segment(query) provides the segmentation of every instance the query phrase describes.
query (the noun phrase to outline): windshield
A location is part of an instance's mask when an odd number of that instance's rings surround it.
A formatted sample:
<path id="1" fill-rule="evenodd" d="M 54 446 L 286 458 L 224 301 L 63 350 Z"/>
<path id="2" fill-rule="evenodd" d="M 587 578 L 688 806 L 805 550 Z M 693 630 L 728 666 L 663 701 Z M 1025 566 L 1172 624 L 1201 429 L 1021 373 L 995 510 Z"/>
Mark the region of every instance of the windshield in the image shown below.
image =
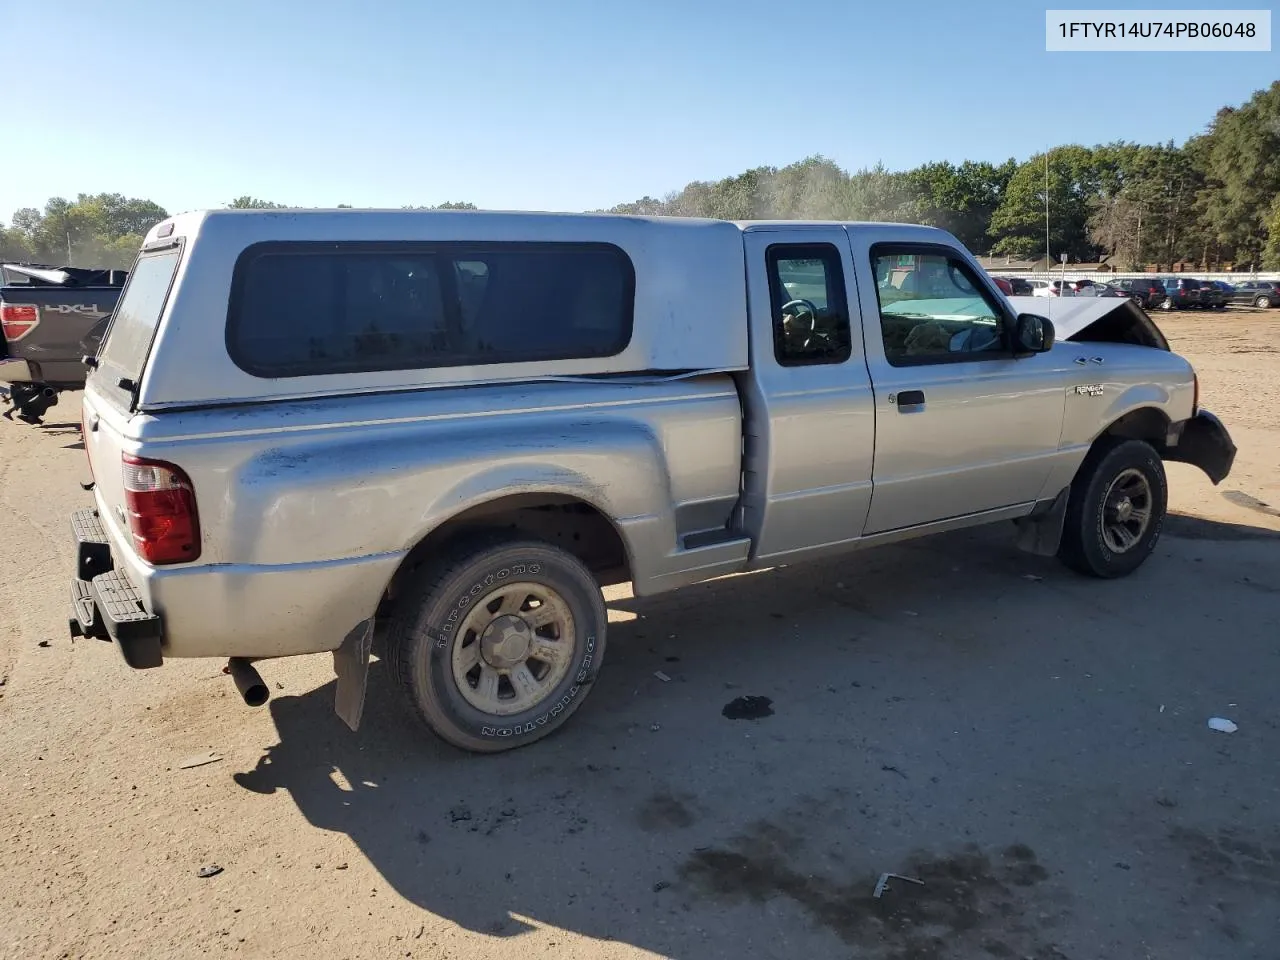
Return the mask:
<path id="1" fill-rule="evenodd" d="M 112 367 L 111 383 L 122 377 L 136 382 L 142 372 L 178 263 L 179 249 L 172 249 L 161 253 L 144 256 L 137 262 L 117 307 L 99 358 L 100 365 Z"/>

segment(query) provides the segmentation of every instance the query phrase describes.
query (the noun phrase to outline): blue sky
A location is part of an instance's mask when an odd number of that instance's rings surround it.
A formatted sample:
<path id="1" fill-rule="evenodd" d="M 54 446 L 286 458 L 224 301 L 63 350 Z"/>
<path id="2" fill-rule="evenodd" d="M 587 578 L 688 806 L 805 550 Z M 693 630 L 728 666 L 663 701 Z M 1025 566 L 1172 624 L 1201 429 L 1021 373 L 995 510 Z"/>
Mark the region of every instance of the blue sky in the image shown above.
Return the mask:
<path id="1" fill-rule="evenodd" d="M 105 191 L 150 198 L 172 211 L 218 206 L 243 193 L 292 205 L 394 206 L 467 200 L 488 208 L 583 210 L 668 192 L 694 179 L 716 179 L 762 164 L 782 165 L 819 152 L 851 170 L 881 161 L 894 170 L 929 160 L 1024 158 L 1054 142 L 1182 141 L 1203 129 L 1221 105 L 1239 103 L 1280 76 L 1275 54 L 1051 54 L 1044 51 L 1044 5 L 1022 1 L 961 3 L 721 0 L 496 0 L 442 3 L 435 0 L 152 2 L 148 0 L 58 0 L 55 15 L 28 0 L 0 0 L 0 23 L 11 38 L 40 35 L 39 55 L 14 57 L 14 43 L 4 44 L 4 159 L 0 164 L 0 218 L 58 195 Z"/>

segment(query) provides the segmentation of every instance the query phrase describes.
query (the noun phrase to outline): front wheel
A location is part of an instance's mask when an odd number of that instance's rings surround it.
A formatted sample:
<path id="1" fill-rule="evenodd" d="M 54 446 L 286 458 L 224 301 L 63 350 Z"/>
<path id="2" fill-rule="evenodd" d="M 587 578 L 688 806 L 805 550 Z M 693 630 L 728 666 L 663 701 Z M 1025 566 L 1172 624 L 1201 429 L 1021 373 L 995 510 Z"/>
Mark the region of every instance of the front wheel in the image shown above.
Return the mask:
<path id="1" fill-rule="evenodd" d="M 1069 567 L 1082 574 L 1102 578 L 1113 578 L 1127 575 L 1137 569 L 1153 551 L 1162 529 L 1167 506 L 1167 485 L 1163 463 L 1154 448 L 1142 441 L 1116 439 L 1101 444 L 1089 454 L 1072 484 L 1058 556 Z"/>
<path id="2" fill-rule="evenodd" d="M 395 615 L 387 645 L 392 670 L 421 719 L 440 738 L 461 749 L 483 753 L 500 752 L 533 743 L 561 727 L 586 697 L 601 663 L 605 647 L 607 616 L 601 592 L 592 574 L 576 557 L 551 545 L 535 541 L 496 542 L 475 541 L 422 570 L 409 585 Z"/>

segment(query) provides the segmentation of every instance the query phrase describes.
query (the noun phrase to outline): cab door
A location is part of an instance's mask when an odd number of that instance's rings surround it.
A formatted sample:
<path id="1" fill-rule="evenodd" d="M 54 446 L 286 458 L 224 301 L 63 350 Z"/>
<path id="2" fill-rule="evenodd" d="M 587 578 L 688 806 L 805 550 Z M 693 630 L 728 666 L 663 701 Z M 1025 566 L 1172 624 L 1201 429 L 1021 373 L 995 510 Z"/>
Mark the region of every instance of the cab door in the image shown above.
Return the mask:
<path id="1" fill-rule="evenodd" d="M 871 495 L 871 472 L 875 437 L 874 404 L 861 333 L 856 282 L 845 229 L 837 225 L 758 225 L 744 228 L 744 251 L 747 267 L 751 363 L 741 385 L 745 396 L 743 526 L 753 539 L 753 566 L 800 560 L 857 539 L 865 523 Z"/>
<path id="2" fill-rule="evenodd" d="M 860 290 L 868 363 L 873 385 L 876 431 L 872 498 L 864 533 L 868 535 L 1034 503 L 1045 495 L 1045 487 L 1058 456 L 1070 363 L 1059 349 L 1015 359 L 1011 344 L 1014 311 L 969 257 L 948 244 L 876 242 L 877 231 L 849 231 Z"/>

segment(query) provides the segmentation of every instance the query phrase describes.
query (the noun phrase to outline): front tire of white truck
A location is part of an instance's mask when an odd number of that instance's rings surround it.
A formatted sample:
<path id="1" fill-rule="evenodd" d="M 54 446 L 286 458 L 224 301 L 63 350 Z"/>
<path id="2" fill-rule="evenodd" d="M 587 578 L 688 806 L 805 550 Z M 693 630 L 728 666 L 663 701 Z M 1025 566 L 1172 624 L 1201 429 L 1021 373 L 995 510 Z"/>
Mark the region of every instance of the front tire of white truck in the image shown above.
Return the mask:
<path id="1" fill-rule="evenodd" d="M 1097 444 L 1086 459 L 1071 486 L 1058 556 L 1067 566 L 1082 574 L 1102 578 L 1122 577 L 1136 570 L 1153 551 L 1162 529 L 1167 507 L 1167 483 L 1162 460 L 1156 450 L 1144 441 L 1107 438 Z"/>
<path id="2" fill-rule="evenodd" d="M 467 542 L 436 563 L 429 563 L 413 578 L 399 603 L 386 644 L 391 667 L 422 721 L 444 741 L 471 752 L 495 753 L 534 743 L 562 726 L 586 697 L 601 663 L 605 647 L 607 614 L 599 587 L 588 568 L 568 552 L 538 541 L 496 542 L 492 539 Z"/>

